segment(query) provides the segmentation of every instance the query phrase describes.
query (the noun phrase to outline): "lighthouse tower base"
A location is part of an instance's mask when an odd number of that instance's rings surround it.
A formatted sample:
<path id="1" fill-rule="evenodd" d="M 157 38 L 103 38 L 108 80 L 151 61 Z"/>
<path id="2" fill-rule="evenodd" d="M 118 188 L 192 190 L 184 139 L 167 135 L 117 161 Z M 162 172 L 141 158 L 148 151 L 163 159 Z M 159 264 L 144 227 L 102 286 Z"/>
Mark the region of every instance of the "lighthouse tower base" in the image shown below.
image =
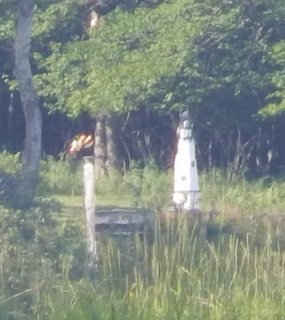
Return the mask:
<path id="1" fill-rule="evenodd" d="M 187 113 L 182 116 L 180 125 L 177 130 L 178 141 L 177 148 L 177 152 L 175 157 L 174 166 L 174 178 L 173 195 L 172 199 L 174 204 L 177 209 L 189 211 L 192 209 L 200 209 L 200 192 L 198 178 L 198 174 L 196 157 L 195 150 L 195 144 L 194 139 L 192 135 L 192 125 L 190 121 L 188 113 Z"/>

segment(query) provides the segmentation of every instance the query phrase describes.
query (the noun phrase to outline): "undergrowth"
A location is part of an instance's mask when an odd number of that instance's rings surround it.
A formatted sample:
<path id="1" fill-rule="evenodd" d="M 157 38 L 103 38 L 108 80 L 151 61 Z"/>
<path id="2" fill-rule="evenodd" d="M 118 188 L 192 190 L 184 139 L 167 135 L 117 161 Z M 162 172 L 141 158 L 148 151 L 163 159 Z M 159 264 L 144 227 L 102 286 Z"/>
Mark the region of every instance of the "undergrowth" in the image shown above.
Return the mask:
<path id="1" fill-rule="evenodd" d="M 237 214 L 248 215 L 270 213 L 279 213 L 285 211 L 285 179 L 268 177 L 249 181 L 244 178 L 230 180 L 224 171 L 214 169 L 209 172 L 200 172 L 199 176 L 199 180 L 201 192 L 201 207 L 206 210 L 215 209 L 226 215 Z M 149 165 L 142 168 L 134 167 L 123 174 L 115 171 L 110 173 L 108 176 L 102 177 L 96 181 L 96 194 L 103 197 L 112 198 L 124 197 L 128 198 L 130 205 L 150 208 L 154 210 L 164 210 L 171 206 L 173 178 L 173 173 L 171 170 L 167 171 L 162 171 L 153 165 Z M 47 160 L 49 161 L 43 162 L 41 175 L 42 179 L 41 189 L 43 193 L 51 194 L 82 195 L 82 168 L 78 164 L 76 165 L 61 161 Z"/>
<path id="2" fill-rule="evenodd" d="M 285 255 L 281 248 L 274 250 L 268 240 L 263 247 L 255 246 L 249 234 L 244 241 L 235 236 L 219 235 L 216 242 L 211 242 L 197 236 L 182 217 L 177 224 L 166 227 L 156 223 L 152 240 L 144 239 L 135 236 L 130 238 L 98 238 L 99 263 L 96 277 L 91 279 L 84 276 L 84 259 L 82 259 L 84 234 L 79 226 L 61 226 L 59 220 L 47 223 L 33 217 L 28 224 L 31 229 L 35 228 L 34 232 L 29 231 L 29 237 L 23 233 L 16 232 L 15 221 L 21 222 L 24 213 L 18 212 L 14 218 L 5 217 L 6 225 L 1 229 L 2 249 L 0 260 L 1 279 L 0 311 L 1 319 L 59 320 L 105 320 L 109 319 L 126 320 L 169 320 L 208 319 L 214 320 L 233 319 L 282 319 L 285 311 Z M 45 226 L 46 234 L 36 228 Z M 48 215 L 56 215 L 51 206 Z M 41 213 L 38 208 L 37 215 Z"/>
<path id="3" fill-rule="evenodd" d="M 280 242 L 282 233 L 279 221 L 274 228 L 248 228 L 241 237 L 239 233 L 231 234 L 218 228 L 214 238 L 197 237 L 183 217 L 175 224 L 165 225 L 155 224 L 153 236 L 148 240 L 137 236 L 116 238 L 98 237 L 99 264 L 95 279 L 86 277 L 85 260 L 85 232 L 82 218 L 74 219 L 82 213 L 69 210 L 47 196 L 57 193 L 68 195 L 82 195 L 81 168 L 75 164 L 49 159 L 42 164 L 40 196 L 29 210 L 13 210 L 0 205 L 0 319 L 7 320 L 27 319 L 32 320 L 51 320 L 94 319 L 135 320 L 139 319 L 174 320 L 202 319 L 206 320 L 239 319 L 282 319 L 285 311 L 285 266 L 284 243 Z M 266 212 L 283 211 L 285 183 L 281 180 L 264 179 L 250 182 L 244 179 L 230 181 L 224 172 L 214 170 L 209 173 L 200 173 L 202 207 L 208 210 L 214 207 L 221 212 L 248 216 Z M 115 172 L 97 181 L 96 192 L 101 195 L 112 196 L 122 196 L 128 194 L 133 205 L 149 207 L 159 211 L 168 206 L 171 198 L 172 172 L 160 172 L 154 165 L 143 168 L 135 167 L 124 175 Z M 0 170 L 15 174 L 18 160 L 7 159 L 0 166 Z"/>
<path id="4" fill-rule="evenodd" d="M 283 178 L 265 177 L 251 181 L 241 178 L 233 180 L 229 179 L 226 172 L 220 170 L 214 169 L 209 172 L 199 172 L 199 180 L 201 192 L 201 207 L 206 210 L 215 209 L 224 214 L 239 214 L 246 215 L 283 212 L 285 205 L 285 182 Z M 120 199 L 124 198 L 129 205 L 150 208 L 154 210 L 166 210 L 171 204 L 172 195 L 173 175 L 172 171 L 161 171 L 154 165 L 148 165 L 143 168 L 138 167 L 134 165 L 131 169 L 123 174 L 116 171 L 110 172 L 108 176 L 100 177 L 96 182 L 96 194 L 101 198 L 106 198 L 110 204 L 116 205 L 116 199 Z M 83 196 L 82 170 L 80 161 L 64 161 L 66 160 L 55 161 L 51 156 L 41 163 L 41 181 L 39 187 L 39 196 L 46 196 L 60 195 L 69 196 Z M 12 155 L 5 152 L 0 154 L 0 172 L 15 174 L 20 169 L 19 160 L 19 155 Z"/>

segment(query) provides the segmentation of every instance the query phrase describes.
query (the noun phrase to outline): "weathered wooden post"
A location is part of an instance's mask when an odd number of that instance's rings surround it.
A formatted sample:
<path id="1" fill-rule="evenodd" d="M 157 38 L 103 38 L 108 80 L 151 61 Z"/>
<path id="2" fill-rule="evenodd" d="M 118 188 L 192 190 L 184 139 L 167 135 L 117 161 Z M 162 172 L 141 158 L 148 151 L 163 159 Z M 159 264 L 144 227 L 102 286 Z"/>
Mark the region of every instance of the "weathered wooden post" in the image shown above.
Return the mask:
<path id="1" fill-rule="evenodd" d="M 85 208 L 86 228 L 87 240 L 86 238 L 87 244 L 87 264 L 88 268 L 92 268 L 92 267 L 96 266 L 97 258 L 96 238 L 95 229 L 95 156 L 85 156 L 83 159 L 83 167 L 84 189 L 84 204 Z"/>
<path id="2" fill-rule="evenodd" d="M 96 267 L 97 259 L 96 237 L 95 230 L 95 158 L 93 150 L 94 144 L 94 140 L 91 134 L 86 134 L 82 133 L 77 135 L 66 143 L 65 148 L 66 153 L 70 155 L 80 155 L 80 159 L 83 155 L 83 173 L 84 193 L 84 206 L 85 210 L 86 230 L 87 262 L 87 266 L 90 271 Z M 84 153 L 89 155 L 84 156 Z"/>
<path id="3" fill-rule="evenodd" d="M 174 184 L 173 201 L 176 207 L 180 209 L 188 211 L 194 209 L 200 209 L 200 205 L 199 203 L 200 197 L 200 193 L 198 179 L 198 174 L 196 157 L 195 152 L 195 143 L 192 134 L 192 126 L 188 112 L 184 112 L 182 115 L 180 124 L 177 131 L 178 138 L 178 142 L 177 153 L 175 158 L 174 169 Z"/>

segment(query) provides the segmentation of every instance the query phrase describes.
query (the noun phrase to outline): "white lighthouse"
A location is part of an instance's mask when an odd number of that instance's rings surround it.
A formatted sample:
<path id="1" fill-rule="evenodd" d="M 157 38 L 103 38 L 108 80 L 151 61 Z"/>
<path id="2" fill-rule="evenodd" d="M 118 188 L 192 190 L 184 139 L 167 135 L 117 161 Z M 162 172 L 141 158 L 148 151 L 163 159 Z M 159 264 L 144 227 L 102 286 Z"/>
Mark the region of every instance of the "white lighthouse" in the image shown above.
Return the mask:
<path id="1" fill-rule="evenodd" d="M 176 207 L 183 210 L 200 209 L 199 203 L 200 193 L 198 179 L 197 163 L 196 159 L 195 150 L 195 143 L 192 134 L 192 125 L 189 117 L 188 112 L 183 112 L 180 124 L 177 130 L 178 140 L 177 154 L 176 154 L 174 166 L 174 184 L 173 201 Z"/>

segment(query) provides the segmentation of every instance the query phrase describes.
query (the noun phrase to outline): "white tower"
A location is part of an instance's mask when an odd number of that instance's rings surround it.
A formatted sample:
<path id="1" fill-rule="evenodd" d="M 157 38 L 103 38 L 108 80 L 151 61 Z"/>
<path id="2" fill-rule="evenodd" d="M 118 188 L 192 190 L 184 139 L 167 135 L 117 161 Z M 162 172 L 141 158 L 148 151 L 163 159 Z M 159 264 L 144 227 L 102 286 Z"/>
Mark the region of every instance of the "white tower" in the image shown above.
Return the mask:
<path id="1" fill-rule="evenodd" d="M 173 201 L 176 207 L 186 210 L 199 209 L 199 203 L 200 193 L 198 181 L 198 175 L 196 158 L 195 151 L 195 143 L 192 134 L 192 126 L 187 112 L 184 112 L 180 124 L 177 130 L 178 140 L 177 154 L 176 154 L 174 166 L 174 186 Z"/>

